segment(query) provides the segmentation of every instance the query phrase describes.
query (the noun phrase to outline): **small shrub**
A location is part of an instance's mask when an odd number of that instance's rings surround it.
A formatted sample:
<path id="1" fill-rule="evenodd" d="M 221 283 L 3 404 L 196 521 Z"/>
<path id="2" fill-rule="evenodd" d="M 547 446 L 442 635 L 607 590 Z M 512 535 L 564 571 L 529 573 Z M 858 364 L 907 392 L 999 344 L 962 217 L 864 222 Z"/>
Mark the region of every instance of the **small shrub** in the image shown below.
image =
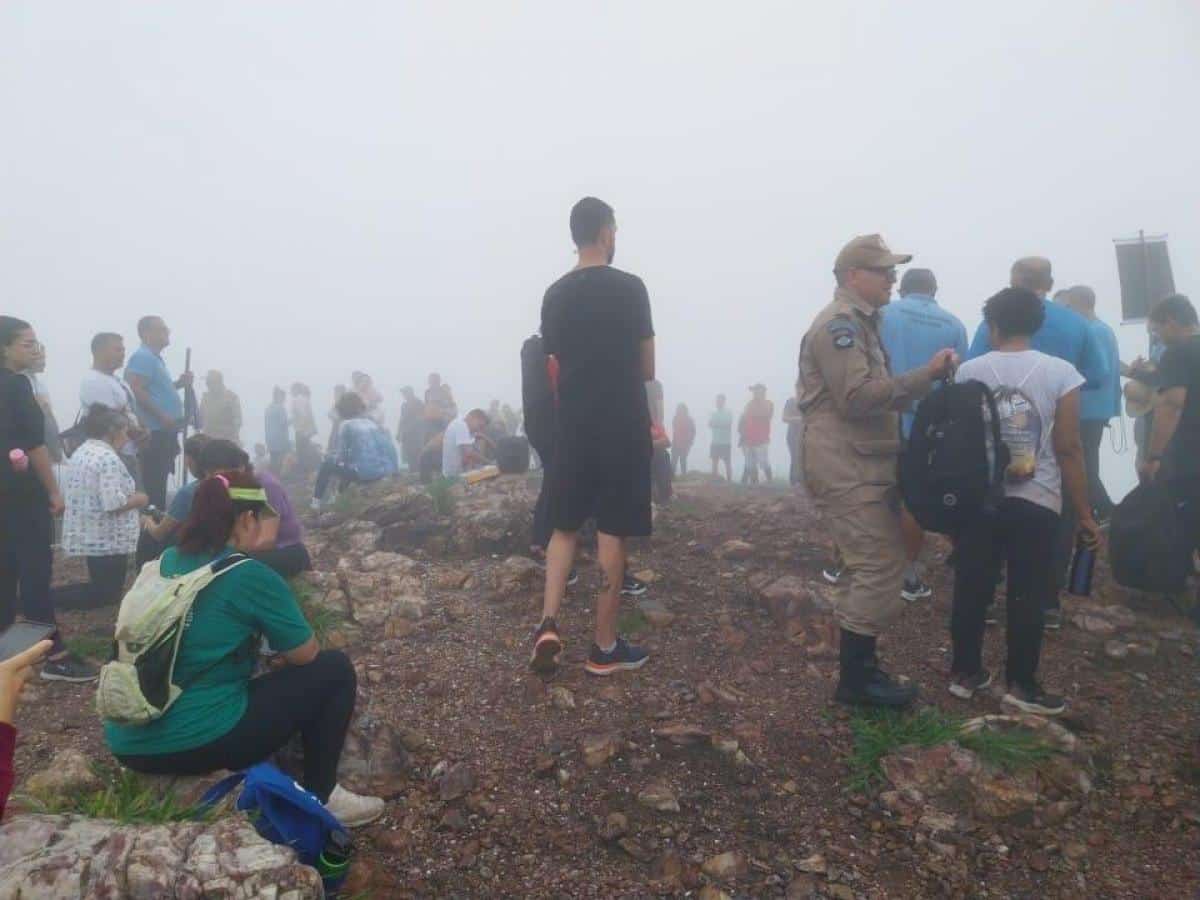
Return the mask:
<path id="1" fill-rule="evenodd" d="M 171 791 L 160 794 L 147 785 L 141 776 L 128 769 L 108 769 L 97 766 L 96 771 L 106 786 L 96 791 L 70 797 L 63 797 L 49 802 L 37 797 L 31 798 L 40 810 L 50 813 L 73 813 L 91 818 L 113 820 L 121 824 L 147 824 L 152 825 L 193 820 L 204 821 L 212 816 L 211 809 L 200 813 L 193 806 L 182 804 Z"/>
<path id="2" fill-rule="evenodd" d="M 438 477 L 427 486 L 427 491 L 433 502 L 435 512 L 439 515 L 449 515 L 454 511 L 455 499 L 452 489 L 457 479 Z"/>
<path id="3" fill-rule="evenodd" d="M 329 634 L 345 623 L 345 617 L 337 611 L 317 601 L 314 588 L 306 582 L 298 579 L 292 579 L 290 585 L 302 613 L 312 629 L 319 644 L 324 645 Z"/>

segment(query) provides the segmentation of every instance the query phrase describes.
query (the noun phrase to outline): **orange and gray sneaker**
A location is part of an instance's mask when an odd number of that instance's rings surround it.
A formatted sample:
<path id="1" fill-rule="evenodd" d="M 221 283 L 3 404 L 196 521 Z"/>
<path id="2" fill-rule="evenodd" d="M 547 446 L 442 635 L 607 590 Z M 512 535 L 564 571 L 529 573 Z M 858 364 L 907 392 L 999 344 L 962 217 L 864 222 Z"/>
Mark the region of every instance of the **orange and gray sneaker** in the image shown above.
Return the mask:
<path id="1" fill-rule="evenodd" d="M 598 676 L 606 676 L 622 671 L 637 670 L 649 660 L 649 653 L 639 647 L 630 644 L 622 637 L 618 637 L 613 647 L 608 651 L 603 650 L 593 643 L 584 669 L 590 674 Z"/>
<path id="2" fill-rule="evenodd" d="M 553 673 L 559 665 L 559 658 L 563 648 L 563 643 L 559 635 L 557 625 L 553 618 L 547 618 L 541 622 L 534 634 L 534 643 L 530 661 L 531 668 L 538 673 Z"/>

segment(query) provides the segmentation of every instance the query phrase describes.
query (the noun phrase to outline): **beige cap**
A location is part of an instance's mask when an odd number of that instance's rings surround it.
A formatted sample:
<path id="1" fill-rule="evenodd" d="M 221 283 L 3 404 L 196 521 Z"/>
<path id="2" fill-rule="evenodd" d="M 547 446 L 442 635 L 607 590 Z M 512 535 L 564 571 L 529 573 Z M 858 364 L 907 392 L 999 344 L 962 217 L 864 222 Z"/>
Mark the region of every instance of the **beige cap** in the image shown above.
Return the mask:
<path id="1" fill-rule="evenodd" d="M 888 268 L 910 262 L 913 257 L 909 254 L 894 254 L 879 234 L 857 236 L 845 245 L 839 253 L 835 262 L 834 271 L 843 271 L 858 268 Z"/>

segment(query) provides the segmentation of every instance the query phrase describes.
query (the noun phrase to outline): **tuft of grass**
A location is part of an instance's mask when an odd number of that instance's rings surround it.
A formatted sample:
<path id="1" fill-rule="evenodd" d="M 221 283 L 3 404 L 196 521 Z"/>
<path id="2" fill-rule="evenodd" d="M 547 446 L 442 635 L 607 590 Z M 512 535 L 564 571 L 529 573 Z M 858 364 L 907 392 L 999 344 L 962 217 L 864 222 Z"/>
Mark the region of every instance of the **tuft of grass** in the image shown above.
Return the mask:
<path id="1" fill-rule="evenodd" d="M 435 512 L 439 515 L 449 515 L 453 512 L 455 505 L 455 498 L 452 492 L 452 488 L 456 482 L 455 478 L 437 477 L 427 487 L 427 491 L 433 502 Z"/>
<path id="2" fill-rule="evenodd" d="M 371 504 L 371 498 L 353 485 L 347 485 L 344 489 L 340 490 L 327 507 L 329 511 L 349 519 L 357 519 Z"/>
<path id="3" fill-rule="evenodd" d="M 65 641 L 66 649 L 77 656 L 101 662 L 109 660 L 112 654 L 113 646 L 113 641 L 111 637 L 105 637 L 89 634 L 69 636 Z"/>
<path id="4" fill-rule="evenodd" d="M 627 635 L 635 635 L 646 630 L 649 626 L 649 622 L 642 610 L 634 605 L 621 610 L 618 619 L 618 628 L 621 633 Z"/>
<path id="5" fill-rule="evenodd" d="M 1056 750 L 1030 732 L 982 730 L 968 734 L 962 732 L 963 720 L 946 714 L 935 708 L 928 707 L 911 714 L 885 710 L 870 710 L 857 713 L 851 721 L 854 748 L 850 758 L 851 779 L 848 786 L 855 791 L 864 791 L 883 779 L 880 759 L 904 745 L 930 747 L 953 741 L 974 752 L 986 763 L 1010 771 L 1016 771 L 1033 765 L 1053 755 Z"/>
<path id="6" fill-rule="evenodd" d="M 317 601 L 313 587 L 306 582 L 294 578 L 290 585 L 302 613 L 312 629 L 319 644 L 324 645 L 329 634 L 345 623 L 345 616 Z"/>
<path id="7" fill-rule="evenodd" d="M 113 820 L 123 825 L 134 824 L 146 824 L 153 825 L 184 821 L 203 821 L 211 817 L 212 810 L 198 812 L 195 807 L 181 803 L 172 792 L 160 794 L 154 790 L 136 773 L 126 769 L 108 770 L 97 767 L 97 773 L 106 783 L 104 788 L 96 791 L 49 801 L 36 797 L 32 798 L 43 811 L 50 813 L 73 813 L 91 818 Z"/>

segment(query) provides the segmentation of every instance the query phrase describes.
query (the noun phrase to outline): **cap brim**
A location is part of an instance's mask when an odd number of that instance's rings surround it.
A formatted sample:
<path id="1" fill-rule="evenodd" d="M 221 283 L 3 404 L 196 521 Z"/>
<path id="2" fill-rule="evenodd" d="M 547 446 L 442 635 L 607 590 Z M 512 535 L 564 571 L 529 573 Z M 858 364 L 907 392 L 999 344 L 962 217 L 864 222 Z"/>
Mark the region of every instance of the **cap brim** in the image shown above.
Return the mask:
<path id="1" fill-rule="evenodd" d="M 884 265 L 888 266 L 903 265 L 908 264 L 913 259 L 913 255 L 909 254 L 891 254 L 886 257 L 887 261 Z"/>

